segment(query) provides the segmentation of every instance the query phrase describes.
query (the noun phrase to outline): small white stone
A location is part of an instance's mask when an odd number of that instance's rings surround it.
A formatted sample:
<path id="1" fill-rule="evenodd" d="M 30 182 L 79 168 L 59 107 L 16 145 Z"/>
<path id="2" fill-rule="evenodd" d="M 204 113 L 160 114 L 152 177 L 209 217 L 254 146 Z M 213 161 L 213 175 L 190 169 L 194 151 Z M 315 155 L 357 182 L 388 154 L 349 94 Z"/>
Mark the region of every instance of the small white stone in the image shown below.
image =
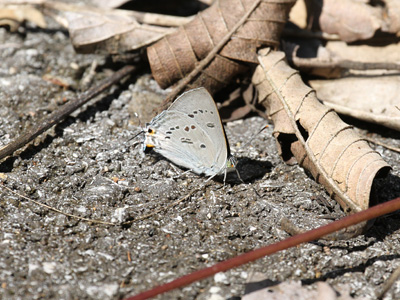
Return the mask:
<path id="1" fill-rule="evenodd" d="M 45 273 L 50 274 L 54 273 L 56 269 L 57 265 L 55 262 L 43 262 L 43 269 Z"/>
<path id="2" fill-rule="evenodd" d="M 221 272 L 214 275 L 214 280 L 217 284 L 218 283 L 228 284 L 228 279 L 226 275 L 223 273 Z"/>
<path id="3" fill-rule="evenodd" d="M 39 265 L 38 264 L 30 263 L 28 265 L 28 273 L 29 275 L 35 270 L 39 268 Z"/>
<path id="4" fill-rule="evenodd" d="M 296 269 L 294 273 L 294 275 L 300 277 L 302 273 L 303 272 L 299 269 Z"/>
<path id="5" fill-rule="evenodd" d="M 221 290 L 221 288 L 217 286 L 214 286 L 210 288 L 209 292 L 212 294 L 216 294 L 220 292 Z"/>
<path id="6" fill-rule="evenodd" d="M 213 294 L 207 299 L 210 300 L 224 300 L 226 299 L 222 296 L 218 294 Z"/>

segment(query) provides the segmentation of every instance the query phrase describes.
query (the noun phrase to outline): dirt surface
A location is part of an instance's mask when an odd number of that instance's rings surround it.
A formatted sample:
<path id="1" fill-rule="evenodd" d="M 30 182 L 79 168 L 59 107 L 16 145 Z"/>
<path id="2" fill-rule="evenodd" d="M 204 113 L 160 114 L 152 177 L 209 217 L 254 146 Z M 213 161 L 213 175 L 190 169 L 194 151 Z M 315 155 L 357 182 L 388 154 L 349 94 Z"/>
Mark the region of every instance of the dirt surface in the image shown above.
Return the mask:
<path id="1" fill-rule="evenodd" d="M 271 126 L 252 141 L 250 145 L 242 147 L 266 122 L 258 117 L 227 123 L 226 129 L 232 150 L 240 162 L 238 168 L 245 182 L 240 184 L 233 174 L 225 185 L 217 179 L 206 182 L 206 178 L 187 173 L 158 156 L 142 154 L 140 139 L 134 137 L 138 130 L 133 112 L 145 113 L 138 108 L 160 101 L 165 94 L 146 71 L 122 85 L 114 88 L 94 104 L 89 104 L 15 155 L 0 162 L 0 177 L 4 185 L 19 193 L 68 213 L 87 218 L 119 223 L 153 213 L 150 217 L 127 226 L 96 224 L 67 217 L 17 196 L 0 186 L 0 299 L 119 299 L 256 248 L 282 240 L 289 236 L 280 226 L 281 217 L 286 217 L 302 228 L 310 228 L 343 216 L 337 204 L 331 200 L 322 187 L 309 178 L 300 167 L 284 165 L 277 153 Z M 400 266 L 400 219 L 398 213 L 378 219 L 366 234 L 346 241 L 319 241 L 290 249 L 164 295 L 158 299 L 239 299 L 244 295 L 246 282 L 256 274 L 268 284 L 294 280 L 314 290 L 318 281 L 325 281 L 338 291 L 356 297 L 373 298 L 393 271 Z M 68 34 L 55 26 L 43 31 L 28 24 L 15 34 L 0 27 L 0 147 L 8 143 L 42 117 L 77 95 L 82 87 L 80 80 L 87 74 L 94 60 L 98 63 L 93 83 L 108 76 L 118 68 L 102 56 L 76 54 L 70 44 Z M 393 166 L 393 173 L 378 187 L 378 194 L 388 200 L 400 195 L 399 154 L 376 145 L 375 149 Z M 399 148 L 400 134 L 367 126 L 357 131 Z M 400 299 L 400 282 L 396 283 L 385 299 Z M 200 191 L 173 207 L 169 205 L 203 185 Z M 70 86 L 65 90 L 49 78 L 60 80 Z"/>

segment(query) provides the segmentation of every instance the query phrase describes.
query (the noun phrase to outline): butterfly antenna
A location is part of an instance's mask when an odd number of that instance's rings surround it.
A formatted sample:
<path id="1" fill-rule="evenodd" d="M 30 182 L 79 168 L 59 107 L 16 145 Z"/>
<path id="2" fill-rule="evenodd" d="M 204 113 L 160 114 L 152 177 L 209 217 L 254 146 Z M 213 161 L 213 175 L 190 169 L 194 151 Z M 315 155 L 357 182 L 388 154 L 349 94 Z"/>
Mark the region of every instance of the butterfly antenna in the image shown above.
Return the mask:
<path id="1" fill-rule="evenodd" d="M 145 133 L 144 128 L 145 127 L 142 127 L 141 123 L 141 119 L 140 119 L 138 114 L 135 112 L 134 114 L 138 119 L 140 130 L 140 131 L 127 141 L 133 140 L 131 139 L 134 139 L 141 134 L 144 134 Z"/>
<path id="2" fill-rule="evenodd" d="M 139 124 L 140 129 L 138 133 L 136 133 L 133 137 L 129 138 L 127 142 L 129 142 L 134 139 L 140 135 L 145 133 L 144 127 L 142 127 L 140 118 L 139 117 L 137 113 L 135 113 L 135 116 L 138 118 Z M 137 142 L 133 144 L 133 147 L 137 147 L 135 146 L 141 142 Z"/>
<path id="3" fill-rule="evenodd" d="M 141 127 L 141 130 L 139 132 L 129 139 L 129 141 L 133 139 L 134 139 L 141 134 L 144 134 L 145 132 Z"/>

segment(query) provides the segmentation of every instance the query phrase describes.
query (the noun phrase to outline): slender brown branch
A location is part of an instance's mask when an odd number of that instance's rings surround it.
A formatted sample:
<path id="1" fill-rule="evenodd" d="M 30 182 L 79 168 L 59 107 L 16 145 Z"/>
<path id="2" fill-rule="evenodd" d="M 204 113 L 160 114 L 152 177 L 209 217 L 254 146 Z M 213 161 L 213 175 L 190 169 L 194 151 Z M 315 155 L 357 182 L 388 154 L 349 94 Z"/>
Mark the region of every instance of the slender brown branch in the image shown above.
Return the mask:
<path id="1" fill-rule="evenodd" d="M 326 235 L 350 226 L 376 218 L 385 214 L 393 212 L 400 209 L 400 197 L 390 201 L 380 204 L 368 209 L 343 218 L 339 220 L 318 228 L 286 239 L 277 243 L 260 248 L 243 254 L 200 270 L 194 272 L 181 277 L 168 283 L 157 286 L 152 289 L 143 292 L 135 296 L 124 299 L 127 300 L 140 300 L 147 299 L 171 290 L 185 286 L 189 284 L 209 277 L 219 272 L 223 272 L 233 268 L 256 260 L 263 257 L 298 245 L 304 243 L 316 240 Z"/>
<path id="2" fill-rule="evenodd" d="M 383 298 L 390 289 L 399 278 L 400 276 L 400 267 L 398 267 L 391 275 L 387 281 L 385 283 L 381 291 L 377 293 L 377 299 L 383 299 Z"/>
<path id="3" fill-rule="evenodd" d="M 241 27 L 251 14 L 257 7 L 260 3 L 262 1 L 260 0 L 254 2 L 252 6 L 243 16 L 239 21 L 220 41 L 208 54 L 204 59 L 199 62 L 197 66 L 178 83 L 169 94 L 163 102 L 160 109 L 165 109 L 166 106 L 181 93 L 182 90 L 198 75 L 212 60 L 215 56 L 230 39 L 233 34 Z"/>
<path id="4" fill-rule="evenodd" d="M 19 149 L 56 124 L 60 122 L 74 111 L 86 103 L 123 78 L 137 69 L 135 66 L 127 65 L 115 73 L 110 77 L 103 80 L 101 83 L 85 92 L 77 98 L 67 103 L 49 115 L 38 122 L 37 124 L 7 145 L 0 149 L 0 160 L 12 154 Z"/>
<path id="5" fill-rule="evenodd" d="M 396 63 L 384 62 L 366 62 L 347 60 L 339 60 L 327 61 L 316 58 L 300 58 L 293 55 L 291 58 L 293 65 L 297 68 L 329 68 L 331 69 L 336 68 L 358 70 L 374 70 L 378 69 L 387 70 L 400 70 L 400 64 Z"/>
<path id="6" fill-rule="evenodd" d="M 400 153 L 400 148 L 391 146 L 391 145 L 386 144 L 381 142 L 374 139 L 368 138 L 369 137 L 364 137 L 366 141 L 367 141 L 374 144 L 379 145 L 383 147 L 392 151 L 394 151 Z"/>

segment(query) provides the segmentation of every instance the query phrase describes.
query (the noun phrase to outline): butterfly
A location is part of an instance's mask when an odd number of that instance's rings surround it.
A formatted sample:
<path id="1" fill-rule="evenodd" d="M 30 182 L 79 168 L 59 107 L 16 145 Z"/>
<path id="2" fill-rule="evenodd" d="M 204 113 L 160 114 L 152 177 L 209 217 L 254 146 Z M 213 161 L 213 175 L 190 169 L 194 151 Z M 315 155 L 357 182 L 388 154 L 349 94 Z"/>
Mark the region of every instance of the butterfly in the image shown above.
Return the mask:
<path id="1" fill-rule="evenodd" d="M 145 136 L 143 144 L 143 150 L 147 151 L 151 149 L 177 165 L 190 170 L 198 175 L 203 174 L 212 178 L 217 175 L 224 174 L 224 182 L 226 177 L 227 172 L 235 168 L 236 160 L 231 154 L 229 144 L 215 103 L 212 97 L 206 89 L 201 87 L 187 91 L 177 98 L 167 110 L 165 110 L 152 119 L 150 123 L 146 124 L 144 131 Z"/>

